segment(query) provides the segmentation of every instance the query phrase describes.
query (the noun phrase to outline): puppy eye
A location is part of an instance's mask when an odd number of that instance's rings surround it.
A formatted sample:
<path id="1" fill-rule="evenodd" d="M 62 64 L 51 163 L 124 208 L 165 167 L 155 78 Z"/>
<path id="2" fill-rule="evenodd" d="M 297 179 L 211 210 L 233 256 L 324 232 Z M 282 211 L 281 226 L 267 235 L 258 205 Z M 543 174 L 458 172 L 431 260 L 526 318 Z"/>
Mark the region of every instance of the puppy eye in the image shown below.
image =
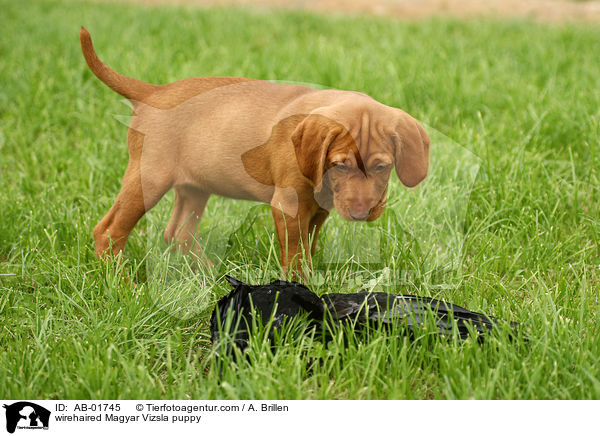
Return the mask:
<path id="1" fill-rule="evenodd" d="M 349 169 L 349 167 L 342 162 L 334 162 L 334 168 L 343 172 L 347 172 Z"/>
<path id="2" fill-rule="evenodd" d="M 388 168 L 388 165 L 380 164 L 379 164 L 375 166 L 374 169 L 376 172 L 380 172 L 383 171 Z"/>

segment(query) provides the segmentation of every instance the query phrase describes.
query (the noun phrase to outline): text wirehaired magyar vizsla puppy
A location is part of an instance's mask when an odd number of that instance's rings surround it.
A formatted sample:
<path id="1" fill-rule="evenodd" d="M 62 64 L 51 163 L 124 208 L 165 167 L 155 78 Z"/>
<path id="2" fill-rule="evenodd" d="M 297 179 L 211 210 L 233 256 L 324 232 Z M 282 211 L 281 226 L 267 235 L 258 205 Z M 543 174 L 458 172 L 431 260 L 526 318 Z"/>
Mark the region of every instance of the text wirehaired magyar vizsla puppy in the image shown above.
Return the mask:
<path id="1" fill-rule="evenodd" d="M 303 86 L 275 84 L 267 81 L 229 77 L 207 77 L 191 78 L 164 85 L 153 85 L 121 75 L 104 64 L 95 53 L 89 33 L 82 27 L 80 34 L 82 50 L 88 65 L 95 75 L 113 90 L 132 101 L 133 115 L 127 137 L 130 157 L 120 193 L 111 209 L 93 230 L 98 256 L 122 250 L 131 231 L 140 218 L 172 188 L 176 189 L 172 215 L 165 231 L 165 239 L 180 246 L 184 250 L 201 250 L 196 241 L 197 228 L 209 196 L 215 194 L 231 198 L 260 201 L 271 205 L 280 247 L 281 263 L 284 269 L 298 267 L 298 260 L 314 251 L 319 230 L 333 207 L 345 220 L 370 221 L 379 217 L 385 207 L 387 183 L 393 166 L 402 183 L 411 188 L 427 177 L 430 139 L 421 125 L 411 116 L 399 109 L 383 105 L 363 93 L 335 90 L 318 90 Z"/>

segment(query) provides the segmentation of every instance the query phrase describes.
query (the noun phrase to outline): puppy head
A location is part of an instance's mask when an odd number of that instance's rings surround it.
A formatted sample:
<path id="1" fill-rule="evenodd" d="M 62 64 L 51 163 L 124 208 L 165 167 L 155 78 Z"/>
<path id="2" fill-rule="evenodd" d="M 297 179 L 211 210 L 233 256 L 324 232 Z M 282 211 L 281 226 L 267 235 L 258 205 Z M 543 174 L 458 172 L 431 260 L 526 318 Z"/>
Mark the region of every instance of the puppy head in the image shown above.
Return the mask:
<path id="1" fill-rule="evenodd" d="M 312 182 L 317 193 L 327 192 L 333 205 L 344 219 L 354 221 L 372 221 L 380 216 L 385 206 L 387 185 L 393 167 L 404 186 L 414 187 L 427 176 L 429 161 L 429 137 L 421 125 L 411 116 L 400 110 L 377 104 L 366 106 L 320 109 L 305 117 L 298 125 L 292 135 L 292 140 L 301 172 Z"/>

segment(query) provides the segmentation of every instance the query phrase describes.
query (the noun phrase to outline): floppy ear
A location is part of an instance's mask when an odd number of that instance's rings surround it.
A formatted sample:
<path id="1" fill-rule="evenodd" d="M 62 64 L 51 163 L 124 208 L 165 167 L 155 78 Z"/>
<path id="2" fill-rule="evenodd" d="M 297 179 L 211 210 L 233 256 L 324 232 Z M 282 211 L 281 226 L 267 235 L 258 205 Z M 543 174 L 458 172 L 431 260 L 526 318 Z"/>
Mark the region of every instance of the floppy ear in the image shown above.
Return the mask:
<path id="1" fill-rule="evenodd" d="M 342 126 L 323 115 L 311 114 L 298 124 L 291 137 L 293 143 L 298 164 L 300 170 L 304 176 L 311 180 L 314 186 L 318 186 L 321 182 L 325 167 L 326 158 L 329 147 L 334 140 L 342 131 Z"/>
<path id="2" fill-rule="evenodd" d="M 414 187 L 419 183 L 427 176 L 429 163 L 429 154 L 430 138 L 422 126 L 414 118 L 407 114 L 403 113 L 392 135 L 395 145 L 395 167 L 397 175 L 403 184 L 408 187 Z"/>

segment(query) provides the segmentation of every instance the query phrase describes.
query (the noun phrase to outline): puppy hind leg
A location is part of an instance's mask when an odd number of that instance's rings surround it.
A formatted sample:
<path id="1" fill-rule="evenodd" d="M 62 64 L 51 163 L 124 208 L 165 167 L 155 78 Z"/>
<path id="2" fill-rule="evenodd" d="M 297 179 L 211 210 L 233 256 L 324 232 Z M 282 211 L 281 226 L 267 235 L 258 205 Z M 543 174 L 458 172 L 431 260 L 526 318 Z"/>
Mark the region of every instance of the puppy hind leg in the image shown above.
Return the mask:
<path id="1" fill-rule="evenodd" d="M 147 178 L 143 184 L 138 161 L 130 161 L 123 180 L 121 189 L 113 205 L 107 214 L 96 226 L 93 231 L 95 242 L 96 252 L 99 257 L 105 257 L 110 250 L 115 255 L 123 249 L 130 233 L 141 217 L 154 206 L 171 187 L 171 181 L 166 178 Z"/>
<path id="2" fill-rule="evenodd" d="M 175 199 L 172 214 L 164 234 L 165 241 L 170 244 L 174 244 L 185 253 L 192 252 L 205 257 L 198 240 L 198 226 L 210 195 L 192 186 L 186 185 L 175 186 Z"/>

